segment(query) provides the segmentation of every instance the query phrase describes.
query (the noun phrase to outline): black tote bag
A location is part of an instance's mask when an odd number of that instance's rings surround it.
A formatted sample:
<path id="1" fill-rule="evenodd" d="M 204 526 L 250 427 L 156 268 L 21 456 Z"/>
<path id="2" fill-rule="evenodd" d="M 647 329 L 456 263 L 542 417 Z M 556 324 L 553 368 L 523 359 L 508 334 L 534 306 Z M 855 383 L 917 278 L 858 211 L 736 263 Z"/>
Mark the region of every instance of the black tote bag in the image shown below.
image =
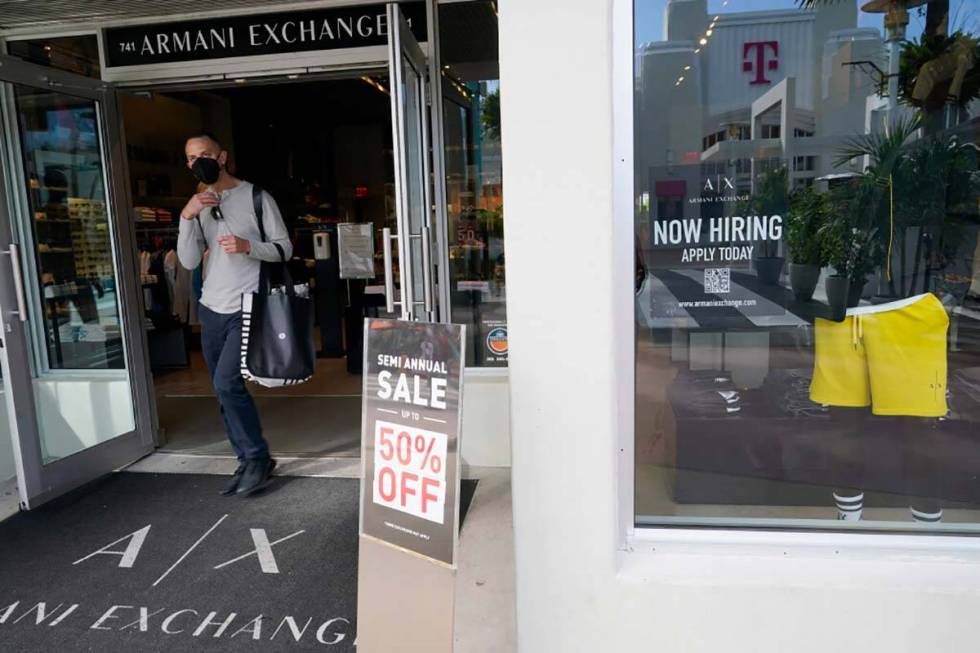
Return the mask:
<path id="1" fill-rule="evenodd" d="M 242 353 L 241 372 L 244 378 L 267 387 L 278 387 L 302 383 L 310 379 L 314 373 L 316 357 L 314 341 L 314 307 L 306 284 L 295 286 L 289 273 L 282 248 L 275 244 L 282 260 L 278 263 L 262 262 L 259 286 L 257 292 L 243 295 Z M 253 186 L 253 201 L 262 241 L 267 242 L 263 223 L 261 190 Z M 271 280 L 274 266 L 278 269 L 282 284 L 274 286 Z"/>

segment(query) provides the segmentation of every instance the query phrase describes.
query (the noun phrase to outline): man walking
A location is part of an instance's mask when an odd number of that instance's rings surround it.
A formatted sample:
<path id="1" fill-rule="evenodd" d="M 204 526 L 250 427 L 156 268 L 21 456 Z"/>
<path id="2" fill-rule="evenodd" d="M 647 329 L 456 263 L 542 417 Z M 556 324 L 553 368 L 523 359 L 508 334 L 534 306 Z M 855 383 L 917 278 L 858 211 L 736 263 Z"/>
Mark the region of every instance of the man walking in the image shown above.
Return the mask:
<path id="1" fill-rule="evenodd" d="M 265 192 L 261 193 L 263 223 L 268 242 L 262 242 L 254 208 L 252 184 L 234 177 L 227 170 L 228 154 L 213 136 L 207 133 L 193 136 L 185 142 L 186 164 L 206 189 L 192 197 L 181 212 L 178 242 L 178 257 L 184 267 L 193 271 L 202 261 L 207 250 L 205 275 L 199 312 L 203 353 L 219 403 L 228 438 L 239 462 L 232 479 L 221 493 L 247 496 L 267 486 L 276 463 L 270 456 L 268 445 L 263 436 L 257 408 L 240 373 L 241 355 L 242 295 L 258 289 L 261 261 L 281 261 L 278 245 L 287 261 L 293 250 L 276 202 Z"/>

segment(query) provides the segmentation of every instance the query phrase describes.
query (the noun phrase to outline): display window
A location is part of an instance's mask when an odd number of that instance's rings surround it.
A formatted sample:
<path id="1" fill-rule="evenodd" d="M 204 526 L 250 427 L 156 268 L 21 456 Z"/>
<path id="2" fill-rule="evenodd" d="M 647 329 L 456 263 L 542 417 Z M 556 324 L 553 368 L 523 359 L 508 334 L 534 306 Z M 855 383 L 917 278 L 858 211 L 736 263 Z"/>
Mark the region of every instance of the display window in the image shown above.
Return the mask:
<path id="1" fill-rule="evenodd" d="M 975 17 L 956 2 L 737 0 L 634 0 L 634 170 L 636 388 L 635 405 L 635 520 L 637 525 L 704 525 L 967 532 L 980 530 L 980 177 L 980 44 Z"/>

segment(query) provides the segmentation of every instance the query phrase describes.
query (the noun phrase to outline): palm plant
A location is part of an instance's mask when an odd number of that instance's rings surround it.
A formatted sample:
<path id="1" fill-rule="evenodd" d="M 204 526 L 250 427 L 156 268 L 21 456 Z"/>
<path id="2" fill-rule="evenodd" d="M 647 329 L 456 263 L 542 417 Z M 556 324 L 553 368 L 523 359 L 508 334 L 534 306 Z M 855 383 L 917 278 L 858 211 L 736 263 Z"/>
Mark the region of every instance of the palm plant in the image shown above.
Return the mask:
<path id="1" fill-rule="evenodd" d="M 844 166 L 859 158 L 867 156 L 871 161 L 866 172 L 880 179 L 896 172 L 896 166 L 900 160 L 903 149 L 921 126 L 921 118 L 916 115 L 898 119 L 886 124 L 883 130 L 854 136 L 847 138 L 839 149 L 834 162 L 835 166 Z"/>
<path id="2" fill-rule="evenodd" d="M 977 173 L 977 147 L 971 143 L 963 143 L 956 134 L 931 137 L 918 142 L 910 150 L 907 157 L 909 183 L 902 194 L 902 201 L 906 203 L 905 218 L 909 226 L 919 227 L 908 294 L 916 292 L 922 263 L 938 259 L 934 269 L 939 271 L 954 256 L 964 237 L 964 232 L 954 225 L 965 217 L 970 221 L 975 221 L 977 196 L 979 191 Z M 922 291 L 929 290 L 929 267 L 922 276 Z"/>
<path id="3" fill-rule="evenodd" d="M 916 138 L 923 123 L 921 115 L 892 122 L 883 131 L 851 137 L 843 143 L 834 165 L 846 165 L 857 159 L 867 160 L 868 165 L 845 197 L 838 197 L 849 226 L 875 235 L 876 247 L 885 253 L 890 273 L 894 250 L 898 252 L 898 278 L 909 280 L 908 285 L 899 289 L 906 295 L 914 294 L 919 284 L 922 262 L 929 259 L 932 243 L 943 240 L 942 228 L 951 213 L 970 213 L 977 193 L 977 151 L 971 143 L 963 144 L 956 135 L 939 135 Z M 911 274 L 907 274 L 907 235 L 910 228 L 917 228 Z M 896 295 L 895 278 L 888 274 L 889 292 Z M 923 289 L 927 290 L 927 275 L 922 275 Z M 943 246 L 947 248 L 956 244 L 947 240 Z"/>
<path id="4" fill-rule="evenodd" d="M 837 265 L 843 265 L 852 279 L 862 278 L 881 262 L 884 256 L 889 263 L 893 248 L 896 223 L 905 223 L 899 217 L 907 208 L 903 203 L 894 201 L 895 188 L 904 188 L 910 171 L 908 166 L 904 164 L 903 153 L 920 126 L 920 117 L 896 119 L 882 130 L 850 137 L 844 141 L 834 162 L 835 166 L 846 166 L 857 160 L 867 163 L 865 171 L 849 185 L 839 189 L 832 195 L 833 205 L 839 209 L 828 221 L 826 241 L 831 248 L 841 250 L 827 252 L 832 264 L 843 274 Z M 904 229 L 898 230 L 900 251 L 904 252 Z M 894 282 L 889 274 L 889 290 L 894 294 Z M 842 261 L 841 256 L 848 256 L 852 260 Z"/>

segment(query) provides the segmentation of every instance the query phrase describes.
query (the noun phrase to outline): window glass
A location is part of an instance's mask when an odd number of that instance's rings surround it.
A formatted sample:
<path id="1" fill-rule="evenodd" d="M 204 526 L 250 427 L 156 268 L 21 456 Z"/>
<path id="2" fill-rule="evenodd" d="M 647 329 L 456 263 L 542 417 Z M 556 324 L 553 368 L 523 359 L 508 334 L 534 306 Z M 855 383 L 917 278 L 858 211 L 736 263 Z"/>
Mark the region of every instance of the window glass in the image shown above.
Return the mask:
<path id="1" fill-rule="evenodd" d="M 79 370 L 125 368 L 119 305 L 117 294 L 97 108 L 95 101 L 17 84 L 14 88 L 26 186 L 36 253 L 36 276 L 43 305 L 44 333 L 48 368 Z"/>
<path id="2" fill-rule="evenodd" d="M 980 247 L 978 148 L 980 141 L 980 54 L 976 17 L 961 0 L 881 13 L 888 3 L 776 0 L 635 0 L 635 138 L 636 522 L 641 525 L 680 524 L 972 531 L 980 526 Z"/>
<path id="3" fill-rule="evenodd" d="M 47 464 L 135 430 L 135 417 L 131 380 L 127 364 L 111 226 L 109 197 L 106 185 L 106 161 L 101 140 L 99 104 L 94 100 L 55 90 L 16 84 L 12 87 L 13 108 L 19 137 L 23 195 L 26 201 L 29 242 L 24 242 L 26 264 L 25 289 L 35 309 L 31 323 L 38 348 L 38 367 L 34 389 L 42 460 Z"/>
<path id="4" fill-rule="evenodd" d="M 506 366 L 508 346 L 506 314 L 506 293 L 500 136 L 498 41 L 497 18 L 494 3 L 481 1 L 439 5 L 441 56 L 443 67 L 444 126 L 451 284 L 452 321 L 467 325 L 467 363 L 476 366 Z"/>
<path id="5" fill-rule="evenodd" d="M 9 54 L 30 62 L 94 78 L 100 78 L 100 62 L 97 37 L 93 35 L 12 41 L 7 43 L 7 49 Z"/>

